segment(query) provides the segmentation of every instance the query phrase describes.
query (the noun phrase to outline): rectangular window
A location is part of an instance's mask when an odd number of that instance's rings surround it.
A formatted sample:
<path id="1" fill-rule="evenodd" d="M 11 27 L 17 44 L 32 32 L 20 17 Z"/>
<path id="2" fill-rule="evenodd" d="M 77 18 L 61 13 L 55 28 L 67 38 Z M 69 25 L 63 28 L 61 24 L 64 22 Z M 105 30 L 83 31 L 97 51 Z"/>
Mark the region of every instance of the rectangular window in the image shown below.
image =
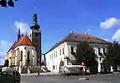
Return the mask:
<path id="1" fill-rule="evenodd" d="M 98 48 L 98 52 L 100 55 L 100 48 Z"/>
<path id="2" fill-rule="evenodd" d="M 74 53 L 74 49 L 71 45 L 71 53 Z"/>
<path id="3" fill-rule="evenodd" d="M 62 51 L 63 53 L 64 55 L 64 47 Z"/>
<path id="4" fill-rule="evenodd" d="M 61 49 L 59 51 L 61 56 Z"/>

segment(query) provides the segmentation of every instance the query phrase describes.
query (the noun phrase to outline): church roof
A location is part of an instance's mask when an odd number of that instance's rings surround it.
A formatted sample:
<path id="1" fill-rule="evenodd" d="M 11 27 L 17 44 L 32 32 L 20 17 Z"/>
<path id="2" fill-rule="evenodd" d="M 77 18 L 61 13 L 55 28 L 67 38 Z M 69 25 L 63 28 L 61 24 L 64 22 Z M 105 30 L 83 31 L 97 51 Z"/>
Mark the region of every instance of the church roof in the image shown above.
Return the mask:
<path id="1" fill-rule="evenodd" d="M 85 41 L 89 43 L 103 44 L 109 44 L 112 42 L 109 42 L 100 38 L 90 35 L 86 33 L 87 34 L 83 34 L 73 33 L 74 32 L 70 33 L 69 32 L 68 37 L 67 35 L 64 39 L 57 43 L 47 52 L 46 53 L 50 52 L 52 50 L 61 44 L 65 42 L 74 42 Z"/>
<path id="2" fill-rule="evenodd" d="M 23 45 L 27 46 L 26 45 L 28 46 L 32 46 L 32 42 L 31 41 L 27 35 L 23 36 L 22 36 L 16 44 L 15 47 Z"/>
<path id="3" fill-rule="evenodd" d="M 9 52 L 12 48 L 13 50 L 17 42 L 15 41 L 12 45 L 8 51 Z"/>
<path id="4" fill-rule="evenodd" d="M 8 51 L 8 52 L 18 46 L 33 46 L 31 41 L 27 35 L 23 36 L 22 36 L 16 41 L 15 41 Z"/>

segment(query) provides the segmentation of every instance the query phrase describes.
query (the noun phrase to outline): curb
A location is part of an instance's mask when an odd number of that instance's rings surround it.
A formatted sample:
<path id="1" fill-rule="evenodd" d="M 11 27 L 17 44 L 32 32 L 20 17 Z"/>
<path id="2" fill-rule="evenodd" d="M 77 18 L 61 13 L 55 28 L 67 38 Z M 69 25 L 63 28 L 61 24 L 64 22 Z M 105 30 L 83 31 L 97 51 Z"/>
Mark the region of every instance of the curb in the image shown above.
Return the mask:
<path id="1" fill-rule="evenodd" d="M 37 73 L 35 74 L 21 74 L 21 76 L 61 76 L 60 75 L 59 73 L 55 74 L 51 74 L 47 73 L 49 74 L 44 73 L 40 73 L 39 75 Z"/>

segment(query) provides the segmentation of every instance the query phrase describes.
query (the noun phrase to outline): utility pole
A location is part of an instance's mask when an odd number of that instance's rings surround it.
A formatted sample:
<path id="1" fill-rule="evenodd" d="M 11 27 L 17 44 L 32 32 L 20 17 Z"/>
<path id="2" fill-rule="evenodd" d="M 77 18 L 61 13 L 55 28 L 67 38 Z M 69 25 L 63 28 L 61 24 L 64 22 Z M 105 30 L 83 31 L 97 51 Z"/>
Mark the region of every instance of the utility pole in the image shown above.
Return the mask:
<path id="1" fill-rule="evenodd" d="M 45 54 L 42 53 L 40 54 L 44 56 L 44 62 L 46 68 L 46 61 Z M 41 65 L 41 61 L 39 65 L 40 70 L 38 70 L 38 75 L 40 75 Z"/>

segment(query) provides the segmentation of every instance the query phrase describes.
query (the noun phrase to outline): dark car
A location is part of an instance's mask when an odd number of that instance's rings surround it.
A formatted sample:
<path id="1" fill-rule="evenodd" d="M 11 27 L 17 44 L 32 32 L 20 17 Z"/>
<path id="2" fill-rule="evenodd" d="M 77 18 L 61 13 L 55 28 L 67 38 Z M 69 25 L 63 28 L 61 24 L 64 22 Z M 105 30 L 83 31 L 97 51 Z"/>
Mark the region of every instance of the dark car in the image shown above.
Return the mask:
<path id="1" fill-rule="evenodd" d="M 11 71 L 8 70 L 6 71 L 2 71 L 0 74 L 0 83 L 20 83 L 21 79 L 21 77 L 18 71 L 13 71 L 9 70 Z"/>
<path id="2" fill-rule="evenodd" d="M 3 71 L 5 72 L 0 72 L 0 83 L 14 83 L 13 77 L 10 73 Z"/>

